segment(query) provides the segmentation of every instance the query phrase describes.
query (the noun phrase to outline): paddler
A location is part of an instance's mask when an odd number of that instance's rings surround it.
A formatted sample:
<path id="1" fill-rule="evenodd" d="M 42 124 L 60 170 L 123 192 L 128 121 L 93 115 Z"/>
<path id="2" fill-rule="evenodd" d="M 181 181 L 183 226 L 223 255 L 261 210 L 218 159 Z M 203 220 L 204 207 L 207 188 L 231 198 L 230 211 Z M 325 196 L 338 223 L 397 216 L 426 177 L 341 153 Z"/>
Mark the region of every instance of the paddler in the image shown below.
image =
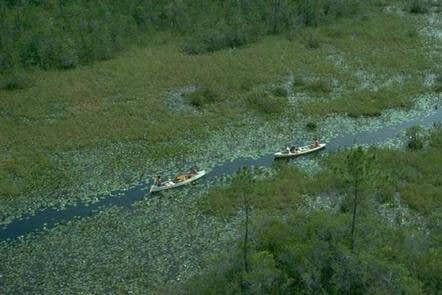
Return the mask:
<path id="1" fill-rule="evenodd" d="M 191 177 L 192 176 L 197 174 L 198 173 L 196 168 L 194 165 L 192 168 L 191 166 L 190 173 Z"/>

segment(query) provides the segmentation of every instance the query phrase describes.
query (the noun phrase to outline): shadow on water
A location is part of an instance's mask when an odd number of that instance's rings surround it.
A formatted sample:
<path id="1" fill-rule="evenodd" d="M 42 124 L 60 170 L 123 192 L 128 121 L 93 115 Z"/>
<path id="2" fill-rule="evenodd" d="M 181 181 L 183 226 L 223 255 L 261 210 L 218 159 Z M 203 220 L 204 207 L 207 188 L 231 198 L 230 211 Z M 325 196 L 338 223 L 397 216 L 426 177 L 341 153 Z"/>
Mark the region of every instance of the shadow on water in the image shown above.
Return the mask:
<path id="1" fill-rule="evenodd" d="M 112 206 L 129 207 L 135 202 L 141 200 L 151 194 L 148 191 L 149 183 L 143 183 L 126 190 L 116 191 L 92 204 L 82 203 L 70 205 L 63 209 L 55 209 L 51 208 L 43 210 L 33 215 L 27 215 L 22 218 L 14 220 L 0 230 L 0 240 L 14 239 L 26 234 L 53 227 L 58 223 L 65 222 L 74 218 L 93 216 L 105 208 Z M 384 128 L 377 130 L 339 136 L 327 142 L 327 151 L 332 152 L 339 149 L 351 147 L 355 144 L 373 144 L 385 141 L 393 137 L 400 131 L 417 124 L 428 127 L 442 120 L 442 110 L 438 110 L 424 117 L 419 117 L 393 126 Z M 199 181 L 205 183 L 212 181 L 224 175 L 229 175 L 235 173 L 239 168 L 252 166 L 261 167 L 267 167 L 273 165 L 275 159 L 271 153 L 257 158 L 240 158 L 217 165 L 206 176 Z"/>

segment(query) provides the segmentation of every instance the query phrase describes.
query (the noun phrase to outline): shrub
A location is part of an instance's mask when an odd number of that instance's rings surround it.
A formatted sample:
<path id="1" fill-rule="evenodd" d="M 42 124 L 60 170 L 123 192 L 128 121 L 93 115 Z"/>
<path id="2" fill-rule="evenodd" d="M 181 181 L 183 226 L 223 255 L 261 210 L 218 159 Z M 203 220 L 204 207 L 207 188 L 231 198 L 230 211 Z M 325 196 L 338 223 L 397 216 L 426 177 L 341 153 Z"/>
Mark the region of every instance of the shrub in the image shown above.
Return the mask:
<path id="1" fill-rule="evenodd" d="M 333 90 L 332 89 L 331 81 L 323 79 L 318 79 L 320 80 L 315 80 L 305 85 L 305 88 L 311 92 L 318 93 L 325 93 L 323 94 L 329 93 Z"/>
<path id="2" fill-rule="evenodd" d="M 272 89 L 272 93 L 274 96 L 281 97 L 286 97 L 288 96 L 288 92 L 287 89 L 281 86 L 277 86 L 279 87 L 276 87 Z"/>
<path id="3" fill-rule="evenodd" d="M 8 90 L 12 90 L 23 89 L 29 86 L 29 80 L 28 76 L 21 71 L 15 70 L 10 73 L 5 75 L 0 81 L 0 89 Z"/>
<path id="4" fill-rule="evenodd" d="M 199 34 L 195 37 L 193 37 L 187 41 L 183 49 L 185 53 L 190 54 L 200 54 L 209 53 L 224 49 L 230 48 L 234 48 L 239 47 L 251 42 L 254 39 L 250 33 L 246 31 L 242 31 L 233 29 L 228 27 L 229 28 L 216 29 L 212 29 Z"/>
<path id="5" fill-rule="evenodd" d="M 442 75 L 437 75 L 439 76 L 435 79 L 433 87 L 433 91 L 438 92 L 442 92 Z"/>
<path id="6" fill-rule="evenodd" d="M 302 76 L 298 75 L 295 75 L 294 78 L 293 82 L 293 86 L 296 87 L 300 88 L 304 87 L 306 83 Z"/>
<path id="7" fill-rule="evenodd" d="M 261 113 L 268 114 L 273 114 L 282 113 L 287 106 L 288 102 L 287 98 L 278 96 L 275 96 L 270 93 L 266 92 L 258 92 L 260 91 L 249 94 L 246 100 L 249 106 L 257 111 Z"/>
<path id="8" fill-rule="evenodd" d="M 406 132 L 408 139 L 408 145 L 407 143 L 408 148 L 414 150 L 418 150 L 423 148 L 423 138 L 422 129 L 420 126 L 416 125 L 409 128 Z"/>
<path id="9" fill-rule="evenodd" d="M 428 3 L 424 0 L 409 0 L 408 3 L 408 11 L 411 13 L 419 14 L 420 13 L 427 13 L 428 11 Z"/>
<path id="10" fill-rule="evenodd" d="M 187 94 L 186 93 L 185 97 L 190 104 L 196 107 L 200 108 L 208 104 L 210 104 L 216 101 L 219 97 L 218 93 L 217 93 L 210 89 L 206 88 L 202 88 Z"/>
<path id="11" fill-rule="evenodd" d="M 67 40 L 67 41 L 63 43 L 60 49 L 57 60 L 57 66 L 60 68 L 64 69 L 68 69 L 75 68 L 79 63 L 79 57 L 76 49 L 75 46 L 71 40 Z"/>
<path id="12" fill-rule="evenodd" d="M 320 44 L 319 40 L 315 37 L 313 37 L 312 35 L 308 37 L 306 41 L 306 47 L 310 49 L 318 49 L 320 46 Z"/>
<path id="13" fill-rule="evenodd" d="M 314 122 L 308 122 L 306 125 L 306 129 L 310 131 L 316 130 L 317 126 L 318 125 Z"/>

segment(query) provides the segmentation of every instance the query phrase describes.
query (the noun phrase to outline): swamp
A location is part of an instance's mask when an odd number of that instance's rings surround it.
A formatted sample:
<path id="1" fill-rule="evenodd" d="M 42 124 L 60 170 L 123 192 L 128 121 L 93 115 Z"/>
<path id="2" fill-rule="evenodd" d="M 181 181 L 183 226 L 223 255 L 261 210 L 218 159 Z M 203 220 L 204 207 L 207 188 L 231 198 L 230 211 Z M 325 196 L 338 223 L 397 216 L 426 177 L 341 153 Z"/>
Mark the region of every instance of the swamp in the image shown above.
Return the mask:
<path id="1" fill-rule="evenodd" d="M 225 0 L 100 0 L 9 0 L 0 2 L 0 294 L 423 294 L 438 294 L 442 289 L 442 34 L 442 4 L 436 0 Z M 274 154 L 290 146 L 310 146 L 317 138 L 326 148 L 296 157 L 276 159 Z M 150 193 L 156 175 L 175 184 L 188 179 L 190 184 Z M 191 167 L 206 172 L 193 181 L 196 171 L 173 178 Z"/>

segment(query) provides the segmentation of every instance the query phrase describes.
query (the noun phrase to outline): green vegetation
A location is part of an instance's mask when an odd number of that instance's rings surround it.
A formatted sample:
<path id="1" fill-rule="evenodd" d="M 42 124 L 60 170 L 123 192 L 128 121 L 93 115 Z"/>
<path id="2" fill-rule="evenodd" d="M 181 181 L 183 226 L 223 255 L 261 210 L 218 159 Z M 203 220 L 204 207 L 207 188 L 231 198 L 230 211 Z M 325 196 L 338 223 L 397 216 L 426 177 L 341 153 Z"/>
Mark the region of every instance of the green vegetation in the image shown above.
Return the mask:
<path id="1" fill-rule="evenodd" d="M 72 196 L 84 196 L 76 190 L 87 182 L 91 182 L 89 194 L 110 189 L 106 176 L 112 170 L 119 175 L 130 174 L 130 183 L 146 172 L 146 164 L 166 159 L 169 163 L 189 155 L 193 145 L 203 142 L 212 134 L 227 124 L 255 115 L 277 126 L 282 116 L 295 119 L 296 115 L 326 115 L 333 112 L 358 116 L 379 114 L 383 109 L 412 106 L 410 98 L 420 91 L 420 74 L 432 68 L 433 64 L 425 51 L 425 40 L 418 34 L 410 36 L 408 32 L 414 24 L 398 16 L 382 13 L 375 5 L 363 10 L 370 17 L 362 17 L 342 0 L 337 5 L 346 6 L 341 15 L 330 5 L 327 14 L 320 8 L 328 1 L 318 1 L 318 6 L 304 8 L 296 13 L 302 25 L 293 27 L 284 22 L 274 26 L 271 18 L 266 18 L 264 32 L 250 34 L 260 37 L 247 45 L 233 50 L 221 50 L 209 54 L 189 55 L 183 52 L 183 45 L 202 33 L 185 29 L 196 27 L 224 32 L 224 28 L 241 28 L 241 21 L 222 24 L 212 19 L 212 14 L 220 16 L 219 2 L 203 1 L 204 15 L 190 13 L 190 21 L 179 12 L 180 6 L 167 6 L 167 1 L 155 2 L 155 9 L 149 11 L 148 2 L 141 2 L 134 15 L 138 27 L 150 27 L 153 31 L 141 33 L 124 24 L 134 20 L 116 17 L 120 13 L 134 13 L 129 4 L 106 0 L 97 5 L 87 2 L 60 1 L 1 4 L 1 10 L 8 18 L 0 18 L 5 24 L 1 36 L 7 35 L 0 51 L 2 67 L 17 75 L 2 74 L 0 85 L 4 89 L 23 88 L 12 91 L 0 90 L 2 101 L 0 105 L 0 145 L 4 151 L 0 158 L 0 195 L 5 202 L 0 207 L 3 216 L 7 216 L 25 204 L 29 209 L 61 200 L 58 191 L 63 190 Z M 200 112 L 180 112 L 168 103 L 168 91 L 198 84 L 196 93 L 184 95 L 184 102 L 197 107 Z M 395 83 L 383 86 L 378 90 L 357 90 L 363 82 L 354 72 L 362 68 L 373 79 L 372 84 L 379 85 L 401 73 L 406 73 L 405 86 Z M 315 98 L 294 106 L 288 102 L 287 89 L 267 85 L 282 85 L 290 72 L 295 76 L 293 92 L 304 92 Z M 65 71 L 49 69 L 62 67 L 56 54 L 66 54 L 72 62 L 84 64 L 97 59 L 107 59 L 122 48 L 124 43 L 125 53 L 106 61 Z M 321 41 L 321 46 L 313 51 L 305 45 L 309 35 Z M 113 176 L 113 189 L 129 182 Z M 21 29 L 13 39 L 9 34 L 16 23 Z M 202 17 L 208 21 L 207 26 L 194 26 Z M 124 33 L 113 33 L 109 26 L 124 29 Z M 136 46 L 125 46 L 135 34 Z M 65 27 L 62 13 L 79 16 L 67 18 Z M 113 4 L 120 8 L 105 13 Z M 288 41 L 284 34 L 289 31 L 293 38 Z M 33 69 L 24 72 L 19 68 L 29 66 Z M 39 48 L 53 43 L 54 48 Z M 99 167 L 100 171 L 91 171 L 91 167 Z M 180 5 L 186 6 L 189 2 L 179 1 Z M 71 48 L 77 55 L 69 56 Z M 293 11 L 281 6 L 281 11 Z M 293 19 L 284 13 L 283 19 Z M 202 9 L 194 5 L 188 9 Z M 170 12 L 162 13 L 164 6 Z M 109 33 L 94 32 L 101 29 Z M 300 5 L 308 2 L 294 1 Z M 107 152 L 95 152 L 98 148 Z M 249 23 L 255 25 L 253 17 Z M 159 168 L 152 164 L 151 169 Z"/>
<path id="2" fill-rule="evenodd" d="M 320 174 L 309 175 L 290 165 L 280 162 L 272 176 L 266 176 L 266 171 L 256 170 L 247 175 L 237 175 L 228 184 L 211 188 L 208 193 L 197 194 L 200 185 L 166 193 L 139 202 L 131 208 L 109 208 L 93 217 L 73 220 L 38 235 L 30 236 L 9 243 L 0 242 L 0 259 L 2 263 L 2 293 L 52 293 L 56 292 L 103 293 L 107 291 L 142 293 L 147 290 L 156 293 L 225 293 L 227 285 L 230 293 L 256 292 L 261 293 L 295 292 L 314 293 L 350 292 L 355 294 L 368 293 L 396 292 L 433 294 L 440 289 L 441 259 L 441 223 L 442 129 L 435 129 L 423 139 L 426 143 L 421 151 L 373 148 L 365 151 L 368 158 L 375 154 L 374 172 L 381 172 L 376 182 L 369 182 L 360 189 L 365 194 L 358 206 L 354 250 L 351 252 L 352 186 L 342 172 L 349 167 L 347 160 L 350 151 L 344 151 L 325 157 Z M 248 199 L 249 215 L 247 254 L 248 272 L 244 272 L 245 195 Z"/>
<path id="3" fill-rule="evenodd" d="M 330 81 L 324 79 L 320 79 L 320 80 L 309 81 L 307 82 L 303 82 L 299 89 L 303 90 L 316 95 L 324 95 L 329 94 L 332 90 L 332 86 Z"/>
<path id="4" fill-rule="evenodd" d="M 430 1 L 340 0 L 126 0 L 9 0 L 0 3 L 0 223 L 47 206 L 61 206 L 76 201 L 94 201 L 95 195 L 143 181 L 153 173 L 172 174 L 194 161 L 211 168 L 217 162 L 266 153 L 280 142 L 321 131 L 330 139 L 338 129 L 367 130 L 385 118 L 353 120 L 344 117 L 374 117 L 389 109 L 409 110 L 422 93 L 433 95 L 441 90 L 439 39 L 425 35 L 437 25 Z M 243 172 L 209 190 L 203 183 L 143 199 L 129 208 L 107 208 L 90 218 L 74 219 L 35 235 L 0 243 L 0 293 L 213 293 L 294 294 L 437 293 L 441 288 L 442 129 L 438 127 L 428 133 L 416 126 L 407 131 L 407 149 L 359 148 L 322 157 L 313 156 L 295 160 L 295 166 L 314 166 L 307 172 L 281 161 L 272 169 Z M 370 126 L 359 128 L 359 121 Z"/>
<path id="5" fill-rule="evenodd" d="M 308 177 L 300 171 L 287 166 L 282 166 L 277 174 L 268 179 L 256 180 L 251 187 L 247 186 L 241 181 L 235 178 L 234 179 L 231 186 L 227 187 L 220 187 L 211 189 L 207 196 L 200 201 L 200 207 L 203 212 L 209 213 L 226 217 L 236 214 L 242 206 L 241 200 L 243 189 L 246 186 L 248 190 L 248 194 L 253 197 L 250 198 L 250 206 L 255 209 L 267 209 L 265 210 L 291 208 L 295 207 L 303 201 L 301 196 L 312 191 L 312 187 Z"/>
<path id="6" fill-rule="evenodd" d="M 318 125 L 314 122 L 308 122 L 306 125 L 306 129 L 310 131 L 316 130 L 317 126 Z"/>
<path id="7" fill-rule="evenodd" d="M 423 141 L 422 128 L 419 126 L 413 126 L 407 130 L 406 134 L 408 137 L 409 138 L 408 143 L 408 148 L 415 150 L 418 150 L 423 148 Z"/>
<path id="8" fill-rule="evenodd" d="M 308 26 L 320 24 L 341 17 L 357 15 L 365 6 L 365 1 L 332 0 L 319 0 L 313 5 L 305 1 L 237 1 L 232 0 L 221 2 L 217 1 L 187 0 L 180 1 L 172 0 L 163 1 L 135 0 L 124 1 L 108 0 L 92 3 L 86 0 L 70 1 L 57 0 L 53 1 L 24 1 L 3 1 L 0 5 L 0 36 L 2 45 L 0 49 L 0 71 L 16 67 L 62 68 L 67 69 L 93 61 L 106 60 L 112 57 L 129 43 L 139 42 L 137 35 L 154 31 L 170 31 L 176 34 L 188 36 L 184 51 L 191 54 L 197 54 L 211 52 L 226 48 L 238 47 L 256 40 L 258 36 L 286 31 L 296 23 Z"/>
<path id="9" fill-rule="evenodd" d="M 12 90 L 23 89 L 29 86 L 30 82 L 26 74 L 22 71 L 15 70 L 15 71 L 10 72 L 0 76 L 0 89 L 7 90 Z"/>
<path id="10" fill-rule="evenodd" d="M 364 151 L 360 148 L 332 155 L 326 160 L 324 168 L 319 174 L 309 177 L 295 168 L 283 165 L 272 178 L 258 180 L 250 187 L 239 178 L 234 178 L 231 185 L 213 189 L 199 203 L 205 213 L 226 217 L 241 215 L 242 193 L 248 194 L 253 214 L 252 225 L 246 246 L 242 240 L 238 241 L 236 249 L 215 259 L 205 272 L 187 283 L 188 292 L 206 292 L 221 293 L 229 285 L 228 295 L 248 292 L 273 294 L 288 293 L 347 293 L 358 294 L 386 292 L 422 293 L 431 294 L 440 288 L 438 277 L 441 273 L 440 254 L 440 222 L 432 224 L 440 215 L 442 209 L 441 196 L 442 129 L 432 130 L 430 146 L 418 152 L 397 150 L 371 149 Z M 379 205 L 377 194 L 391 194 L 389 204 L 396 193 L 413 209 L 426 218 L 425 229 L 395 220 L 388 222 L 378 211 Z M 331 194 L 344 195 L 336 204 L 340 210 L 336 211 L 329 209 L 306 213 L 302 208 L 306 198 L 310 198 L 322 191 L 321 198 Z M 350 210 L 346 209 L 345 197 L 350 197 L 353 203 Z M 248 270 L 243 267 L 244 259 L 248 259 Z M 243 256 L 243 248 L 247 247 L 248 257 Z M 366 178 L 370 173 L 373 177 L 374 182 Z M 355 215 L 358 220 L 355 228 Z"/>
<path id="11" fill-rule="evenodd" d="M 412 13 L 427 13 L 429 9 L 429 1 L 427 0 L 408 0 L 407 2 L 409 12 Z"/>
<path id="12" fill-rule="evenodd" d="M 367 217 L 363 219 L 363 231 L 371 235 L 364 238 L 365 247 L 356 254 L 350 253 L 348 246 L 341 242 L 347 238 L 349 218 L 345 214 L 335 215 L 319 211 L 309 215 L 293 213 L 284 218 L 267 216 L 261 216 L 255 223 L 250 241 L 250 272 L 245 272 L 242 268 L 241 253 L 233 253 L 211 268 L 209 273 L 189 283 L 188 292 L 223 294 L 241 294 L 247 292 L 253 294 L 275 294 L 288 293 L 292 294 L 343 293 L 361 294 L 370 293 L 418 293 L 435 291 L 438 285 L 437 278 L 430 273 L 437 264 L 425 265 L 431 259 L 437 259 L 440 255 L 435 245 L 429 247 L 421 245 L 424 252 L 422 259 L 420 254 L 407 251 L 406 240 L 419 244 L 419 238 L 423 238 L 423 234 L 413 238 L 412 233 L 381 224 Z M 424 280 L 429 284 L 425 287 L 416 275 L 430 274 Z M 412 256 L 415 266 L 409 260 Z M 410 253 L 408 257 L 403 257 L 405 253 Z M 416 267 L 423 267 L 420 269 L 409 270 Z"/>
<path id="13" fill-rule="evenodd" d="M 442 76 L 440 73 L 437 77 L 435 82 L 433 86 L 433 90 L 436 92 L 442 92 Z"/>
<path id="14" fill-rule="evenodd" d="M 202 107 L 205 105 L 210 104 L 216 102 L 216 101 L 219 96 L 217 93 L 207 88 L 203 88 L 205 89 L 199 89 L 186 95 L 186 98 L 190 104 L 196 107 Z"/>
<path id="15" fill-rule="evenodd" d="M 346 114 L 351 117 L 370 116 L 378 116 L 383 110 L 391 108 L 402 108 L 407 109 L 411 107 L 412 105 L 411 97 L 419 93 L 424 86 L 416 85 L 417 89 L 412 88 L 413 86 L 405 86 L 397 85 L 375 91 L 366 89 L 360 90 L 350 94 L 345 94 L 342 96 L 335 99 L 326 101 L 320 100 L 307 103 L 304 107 L 304 112 L 311 114 L 315 114 L 323 116 L 331 113 Z"/>
<path id="16" fill-rule="evenodd" d="M 286 97 L 279 95 L 275 95 L 269 92 L 265 91 L 253 91 L 247 95 L 246 100 L 247 105 L 252 109 L 257 111 L 257 112 L 269 115 L 274 114 L 279 114 L 286 110 L 288 106 L 288 101 Z"/>
<path id="17" fill-rule="evenodd" d="M 272 93 L 274 96 L 281 97 L 287 97 L 289 94 L 286 88 L 285 88 L 281 86 L 277 86 L 272 89 Z"/>
<path id="18" fill-rule="evenodd" d="M 241 26 L 233 29 L 229 27 L 224 27 L 220 29 L 209 31 L 205 31 L 192 38 L 185 43 L 183 50 L 188 54 L 196 54 L 211 53 L 222 49 L 233 48 L 239 47 L 251 43 L 257 39 L 256 34 L 250 33 L 245 28 Z"/>

